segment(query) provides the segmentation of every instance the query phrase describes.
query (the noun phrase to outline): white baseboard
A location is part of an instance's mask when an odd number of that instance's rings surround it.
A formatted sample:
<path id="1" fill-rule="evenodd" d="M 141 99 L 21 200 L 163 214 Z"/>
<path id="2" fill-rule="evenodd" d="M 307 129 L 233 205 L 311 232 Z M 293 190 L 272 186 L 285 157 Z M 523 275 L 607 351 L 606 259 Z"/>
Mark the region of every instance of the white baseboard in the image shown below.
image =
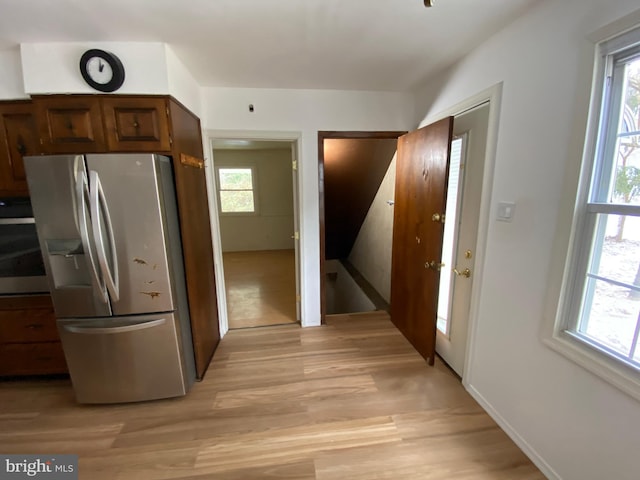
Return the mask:
<path id="1" fill-rule="evenodd" d="M 493 407 L 474 387 L 463 382 L 463 385 L 470 394 L 482 407 L 489 415 L 514 442 L 529 458 L 549 480 L 563 480 L 553 469 L 538 453 L 525 439 L 521 437 L 518 433 Z"/>

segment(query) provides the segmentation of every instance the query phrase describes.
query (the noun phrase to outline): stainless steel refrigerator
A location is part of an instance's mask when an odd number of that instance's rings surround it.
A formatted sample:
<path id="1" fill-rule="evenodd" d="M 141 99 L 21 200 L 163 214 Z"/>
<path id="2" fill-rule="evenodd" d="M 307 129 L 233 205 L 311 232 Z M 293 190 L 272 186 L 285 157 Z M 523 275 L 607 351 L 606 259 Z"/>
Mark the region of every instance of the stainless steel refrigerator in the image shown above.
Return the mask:
<path id="1" fill-rule="evenodd" d="M 151 154 L 87 154 L 25 157 L 25 166 L 35 221 L 62 344 L 77 400 L 81 403 L 111 403 L 141 401 L 185 395 L 196 379 L 178 219 L 170 158 Z"/>

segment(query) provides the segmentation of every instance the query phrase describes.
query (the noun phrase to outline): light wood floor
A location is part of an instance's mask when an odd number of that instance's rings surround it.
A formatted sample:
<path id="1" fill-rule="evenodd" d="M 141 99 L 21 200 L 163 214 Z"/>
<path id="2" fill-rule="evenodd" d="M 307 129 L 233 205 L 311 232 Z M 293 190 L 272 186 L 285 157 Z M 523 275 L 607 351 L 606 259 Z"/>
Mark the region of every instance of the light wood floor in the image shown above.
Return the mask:
<path id="1" fill-rule="evenodd" d="M 223 254 L 229 329 L 296 323 L 295 250 L 276 250 L 269 251 L 227 252 Z"/>
<path id="2" fill-rule="evenodd" d="M 429 367 L 393 326 L 385 312 L 329 318 L 327 326 L 303 329 L 295 325 L 235 330 L 223 338 L 204 381 L 196 384 L 187 397 L 139 404 L 108 406 L 76 406 L 68 380 L 0 382 L 0 453 L 79 453 L 81 480 L 262 480 L 266 479 L 327 480 L 417 479 L 440 480 L 488 480 L 541 479 L 545 478 L 472 399 L 445 366 Z"/>

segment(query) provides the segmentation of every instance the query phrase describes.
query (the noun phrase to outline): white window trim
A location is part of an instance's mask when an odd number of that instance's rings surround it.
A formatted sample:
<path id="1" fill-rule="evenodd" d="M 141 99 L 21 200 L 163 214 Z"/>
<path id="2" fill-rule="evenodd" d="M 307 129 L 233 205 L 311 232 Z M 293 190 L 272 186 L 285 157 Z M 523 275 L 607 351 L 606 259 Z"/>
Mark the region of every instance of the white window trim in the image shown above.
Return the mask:
<path id="1" fill-rule="evenodd" d="M 219 215 L 224 216 L 257 216 L 260 214 L 259 205 L 258 183 L 257 178 L 258 174 L 256 165 L 252 164 L 237 164 L 225 165 L 221 164 L 214 167 L 215 171 L 214 174 L 216 185 L 217 199 L 219 207 Z M 252 186 L 254 205 L 254 210 L 251 212 L 226 212 L 222 211 L 221 193 L 222 191 L 220 184 L 219 170 L 221 169 L 250 169 L 252 176 Z"/>
<path id="2" fill-rule="evenodd" d="M 585 257 L 580 251 L 587 242 L 576 242 L 576 236 L 584 232 L 592 171 L 595 160 L 603 103 L 607 62 L 609 56 L 632 46 L 632 39 L 636 44 L 640 44 L 640 25 L 636 24 L 633 28 L 628 28 L 597 43 L 590 102 L 590 107 L 582 162 L 579 174 L 579 180 L 571 227 L 566 258 L 559 294 L 551 294 L 551 299 L 558 298 L 556 313 L 550 314 L 543 327 L 543 342 L 549 347 L 636 399 L 640 400 L 640 372 L 604 350 L 565 330 L 575 315 L 574 290 L 580 287 L 576 273 L 581 267 L 580 262 L 584 262 Z M 555 286 L 550 282 L 550 289 Z"/>

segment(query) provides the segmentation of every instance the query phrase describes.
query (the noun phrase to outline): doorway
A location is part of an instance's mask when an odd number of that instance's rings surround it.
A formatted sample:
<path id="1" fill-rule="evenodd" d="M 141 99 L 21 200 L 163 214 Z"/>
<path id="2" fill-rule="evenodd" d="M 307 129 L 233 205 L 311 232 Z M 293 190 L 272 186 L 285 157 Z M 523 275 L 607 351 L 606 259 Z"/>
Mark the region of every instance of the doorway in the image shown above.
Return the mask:
<path id="1" fill-rule="evenodd" d="M 463 353 L 461 363 L 463 367 L 456 370 L 464 383 L 472 368 L 467 359 L 471 358 L 477 327 L 474 317 L 480 297 L 481 283 L 473 280 L 482 278 L 484 259 L 491 208 L 490 187 L 493 177 L 502 85 L 497 84 L 472 97 L 432 117 L 428 117 L 422 124 L 430 124 L 450 116 L 454 118 L 458 145 L 468 144 L 472 138 L 479 137 L 485 139 L 484 155 L 479 162 L 474 160 L 473 185 L 480 186 L 480 190 L 473 193 L 465 194 L 468 201 L 475 197 L 475 226 L 467 228 L 473 233 L 475 240 L 462 240 L 462 233 L 458 231 L 454 237 L 459 240 L 455 251 L 452 247 L 451 252 L 459 252 L 447 266 L 450 270 L 456 269 L 461 275 L 451 272 L 455 278 L 454 283 L 460 276 L 460 282 L 471 279 L 467 284 L 467 304 L 460 309 L 465 313 L 466 326 L 464 328 L 466 336 L 453 333 L 456 327 L 464 324 L 451 317 L 450 330 L 441 338 L 443 334 L 436 334 L 436 311 L 435 304 L 431 333 L 433 345 L 438 344 L 436 351 L 440 354 L 443 350 L 443 340 L 460 347 Z M 320 131 L 319 140 L 320 181 L 321 255 L 322 314 L 323 322 L 326 314 L 324 281 L 326 272 L 324 266 L 325 256 L 323 221 L 324 217 L 323 166 L 323 137 Z M 392 251 L 391 231 L 393 223 L 393 215 L 381 215 L 370 235 L 375 238 L 376 244 L 384 244 L 384 251 Z M 488 118 L 483 134 L 471 134 L 471 128 L 462 129 L 464 117 L 472 118 L 469 114 L 477 109 Z M 392 212 L 397 207 L 393 205 L 395 189 L 395 159 L 389 169 L 391 181 L 387 193 L 388 205 L 387 212 Z M 391 277 L 391 262 L 382 261 L 370 277 L 378 276 L 389 284 Z M 457 305 L 462 288 L 453 286 L 445 296 L 450 297 L 450 301 L 446 306 L 447 311 Z M 445 269 L 440 264 L 444 262 L 429 258 L 432 262 L 424 263 L 424 271 L 438 274 Z M 435 287 L 431 293 L 437 306 L 439 289 Z M 430 213 L 428 222 L 436 220 Z M 323 132 L 329 134 L 326 138 L 339 132 Z M 467 258 L 467 250 L 470 250 L 471 258 Z M 469 279 L 464 271 L 469 268 Z M 380 258 L 384 255 L 383 251 L 378 251 Z M 398 132 L 397 137 L 405 132 Z M 473 247 L 465 247 L 468 243 Z M 458 297 L 454 296 L 457 289 Z M 472 161 L 470 156 L 466 161 Z M 463 184 L 462 194 L 465 188 Z"/>
<path id="2" fill-rule="evenodd" d="M 397 138 L 406 132 L 391 131 L 385 132 L 321 132 L 318 137 L 320 232 L 321 320 L 323 324 L 326 315 L 347 314 L 378 310 L 388 310 L 388 301 L 374 285 L 358 269 L 358 262 L 352 261 L 354 252 L 357 248 L 361 230 L 366 223 L 370 210 L 377 199 L 380 187 L 387 174 L 396 149 Z"/>
<path id="3" fill-rule="evenodd" d="M 213 158 L 212 179 L 220 237 L 219 248 L 224 294 L 225 318 L 228 329 L 234 329 L 300 323 L 300 305 L 298 265 L 297 173 L 296 162 L 297 145 L 295 141 L 236 138 L 215 138 L 210 142 Z"/>
<path id="4" fill-rule="evenodd" d="M 480 209 L 483 187 L 483 175 L 487 146 L 490 107 L 488 102 L 454 117 L 454 122 L 446 204 L 447 221 L 444 226 L 443 251 L 441 261 L 445 266 L 441 269 L 437 311 L 436 353 L 460 376 L 463 377 L 466 352 L 472 289 L 475 278 L 475 261 Z"/>
<path id="5" fill-rule="evenodd" d="M 496 146 L 494 136 L 498 110 L 493 106 L 500 88 L 494 88 L 489 98 L 460 109 L 402 137 L 399 142 L 396 180 L 393 246 L 391 316 L 393 322 L 429 363 L 433 364 L 436 351 L 462 378 L 466 362 L 467 346 L 473 344 L 467 338 L 471 322 L 473 295 L 480 287 L 473 270 L 481 269 L 488 218 L 488 199 L 482 186 L 491 180 L 490 173 L 493 166 L 488 152 Z"/>

